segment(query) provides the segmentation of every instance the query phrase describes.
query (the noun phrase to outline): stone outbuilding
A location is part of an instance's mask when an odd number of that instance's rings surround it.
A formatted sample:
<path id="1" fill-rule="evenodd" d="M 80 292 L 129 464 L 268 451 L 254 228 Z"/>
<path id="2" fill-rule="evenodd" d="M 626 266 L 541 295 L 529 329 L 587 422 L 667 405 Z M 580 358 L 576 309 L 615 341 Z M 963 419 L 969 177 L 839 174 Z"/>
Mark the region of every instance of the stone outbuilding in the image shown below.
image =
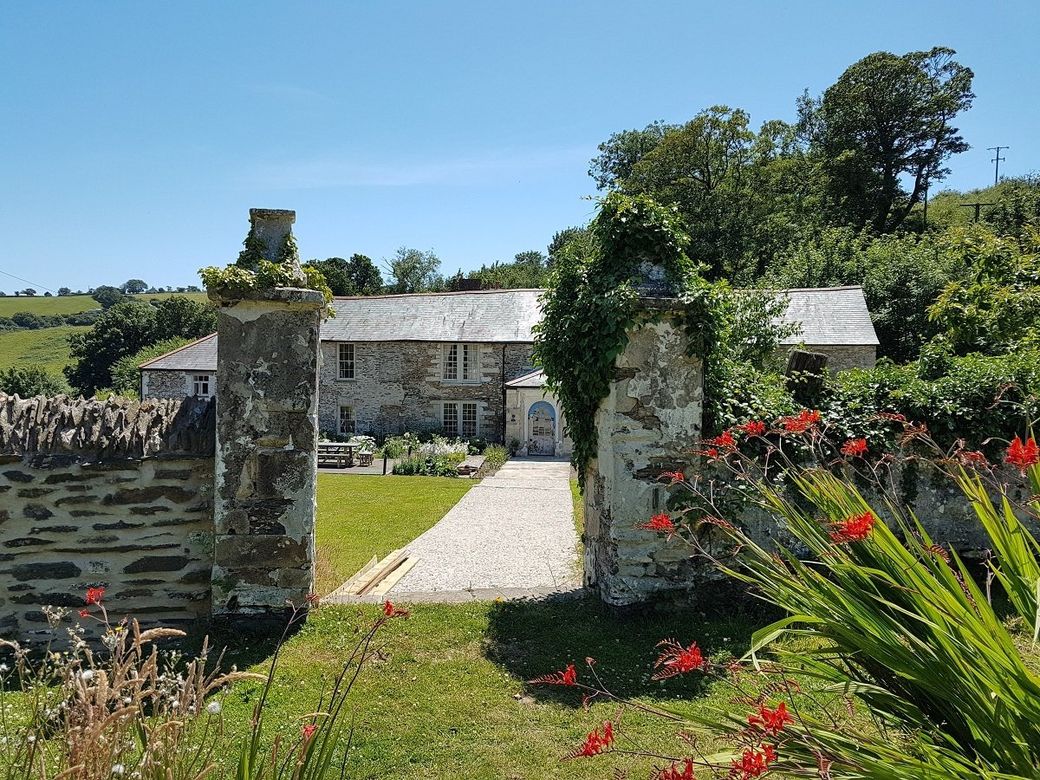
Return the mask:
<path id="1" fill-rule="evenodd" d="M 559 402 L 545 387 L 545 377 L 533 363 L 534 329 L 541 316 L 539 288 L 335 298 L 333 302 L 334 315 L 322 322 L 318 412 L 321 431 L 334 436 L 365 434 L 379 437 L 406 432 L 441 431 L 447 435 L 515 444 L 521 453 L 566 456 L 571 447 Z M 860 287 L 785 290 L 789 302 L 783 320 L 799 325 L 799 332 L 784 341 L 783 350 L 799 347 L 827 354 L 831 370 L 873 366 L 878 342 Z M 141 397 L 209 397 L 216 394 L 217 341 L 215 333 L 141 365 Z"/>

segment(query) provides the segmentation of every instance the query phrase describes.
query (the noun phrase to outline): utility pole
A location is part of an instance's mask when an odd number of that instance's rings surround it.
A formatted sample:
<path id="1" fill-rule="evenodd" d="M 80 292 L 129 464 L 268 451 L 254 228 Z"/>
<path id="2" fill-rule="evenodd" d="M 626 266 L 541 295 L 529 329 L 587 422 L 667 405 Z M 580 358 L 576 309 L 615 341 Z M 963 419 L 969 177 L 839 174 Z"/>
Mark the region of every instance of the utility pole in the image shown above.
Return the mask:
<path id="1" fill-rule="evenodd" d="M 980 209 L 984 206 L 991 206 L 996 205 L 995 203 L 976 202 L 972 203 L 959 204 L 962 206 L 960 207 L 974 208 L 974 222 L 977 223 L 980 221 Z"/>
<path id="2" fill-rule="evenodd" d="M 1000 155 L 1001 150 L 1009 149 L 1009 146 L 999 146 L 989 147 L 986 150 L 995 151 L 995 157 L 990 160 L 995 163 L 995 168 L 994 187 L 999 183 L 999 162 L 1007 160 Z"/>

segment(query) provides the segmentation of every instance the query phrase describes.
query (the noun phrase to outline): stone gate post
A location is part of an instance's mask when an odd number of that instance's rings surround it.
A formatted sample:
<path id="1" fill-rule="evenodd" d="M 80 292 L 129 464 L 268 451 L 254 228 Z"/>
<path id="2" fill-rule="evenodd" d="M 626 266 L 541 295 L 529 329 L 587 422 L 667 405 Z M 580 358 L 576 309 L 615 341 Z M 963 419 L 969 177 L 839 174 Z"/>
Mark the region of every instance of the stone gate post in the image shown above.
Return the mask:
<path id="1" fill-rule="evenodd" d="M 678 319 L 678 301 L 671 297 L 641 297 L 637 323 L 628 332 L 628 345 L 618 357 L 609 393 L 601 402 L 596 417 L 598 436 L 597 455 L 585 472 L 585 585 L 597 591 L 608 604 L 625 605 L 641 601 L 656 591 L 674 588 L 682 581 L 685 554 L 680 545 L 666 544 L 658 535 L 635 527 L 666 508 L 667 486 L 657 480 L 660 472 L 681 467 L 701 433 L 703 405 L 703 371 L 700 359 L 686 356 L 687 338 Z"/>
<path id="2" fill-rule="evenodd" d="M 289 602 L 302 607 L 314 584 L 314 532 L 316 503 L 319 328 L 325 305 L 322 293 L 311 289 L 279 288 L 231 300 L 212 290 L 209 295 L 218 305 L 217 409 L 215 481 L 215 552 L 212 579 L 213 615 L 219 617 L 282 612 Z M 252 209 L 250 215 L 254 236 L 261 240 L 267 259 L 278 260 L 296 216 L 294 211 Z"/>

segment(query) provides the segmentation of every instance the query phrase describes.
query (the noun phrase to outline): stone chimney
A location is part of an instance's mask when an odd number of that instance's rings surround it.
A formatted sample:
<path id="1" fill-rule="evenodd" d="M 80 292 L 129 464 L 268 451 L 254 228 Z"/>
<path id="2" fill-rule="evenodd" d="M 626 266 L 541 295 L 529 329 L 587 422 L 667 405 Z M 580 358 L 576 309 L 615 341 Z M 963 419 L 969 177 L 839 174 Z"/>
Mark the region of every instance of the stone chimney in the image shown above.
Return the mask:
<path id="1" fill-rule="evenodd" d="M 258 291 L 236 298 L 212 289 L 209 297 L 218 305 L 217 408 L 214 502 L 215 548 L 212 581 L 213 615 L 219 617 L 281 615 L 290 603 L 303 608 L 314 584 L 314 531 L 316 507 L 318 370 L 320 349 L 319 328 L 326 304 L 322 293 L 308 288 L 286 287 Z M 295 218 L 294 211 L 254 209 L 249 212 L 253 230 L 271 251 L 280 254 Z"/>

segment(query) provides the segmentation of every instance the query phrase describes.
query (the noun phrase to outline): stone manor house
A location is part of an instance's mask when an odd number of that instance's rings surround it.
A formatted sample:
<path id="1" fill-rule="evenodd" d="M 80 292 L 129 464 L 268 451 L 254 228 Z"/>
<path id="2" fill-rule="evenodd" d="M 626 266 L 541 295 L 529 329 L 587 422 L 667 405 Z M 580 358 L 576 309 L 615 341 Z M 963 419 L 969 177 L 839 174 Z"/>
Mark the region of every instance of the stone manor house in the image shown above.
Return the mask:
<path id="1" fill-rule="evenodd" d="M 324 433 L 339 436 L 367 434 L 379 437 L 411 431 L 440 431 L 450 437 L 477 438 L 506 443 L 517 441 L 523 454 L 566 455 L 571 451 L 558 401 L 544 388 L 545 377 L 533 364 L 533 329 L 540 317 L 539 288 L 339 298 L 333 300 L 335 315 L 321 323 L 321 362 L 319 385 L 319 425 Z M 831 370 L 873 366 L 878 342 L 860 287 L 787 290 L 789 302 L 784 321 L 798 323 L 799 333 L 786 339 L 787 348 L 797 345 L 827 355 Z M 141 398 L 209 397 L 216 394 L 217 336 L 213 334 L 141 365 Z"/>

